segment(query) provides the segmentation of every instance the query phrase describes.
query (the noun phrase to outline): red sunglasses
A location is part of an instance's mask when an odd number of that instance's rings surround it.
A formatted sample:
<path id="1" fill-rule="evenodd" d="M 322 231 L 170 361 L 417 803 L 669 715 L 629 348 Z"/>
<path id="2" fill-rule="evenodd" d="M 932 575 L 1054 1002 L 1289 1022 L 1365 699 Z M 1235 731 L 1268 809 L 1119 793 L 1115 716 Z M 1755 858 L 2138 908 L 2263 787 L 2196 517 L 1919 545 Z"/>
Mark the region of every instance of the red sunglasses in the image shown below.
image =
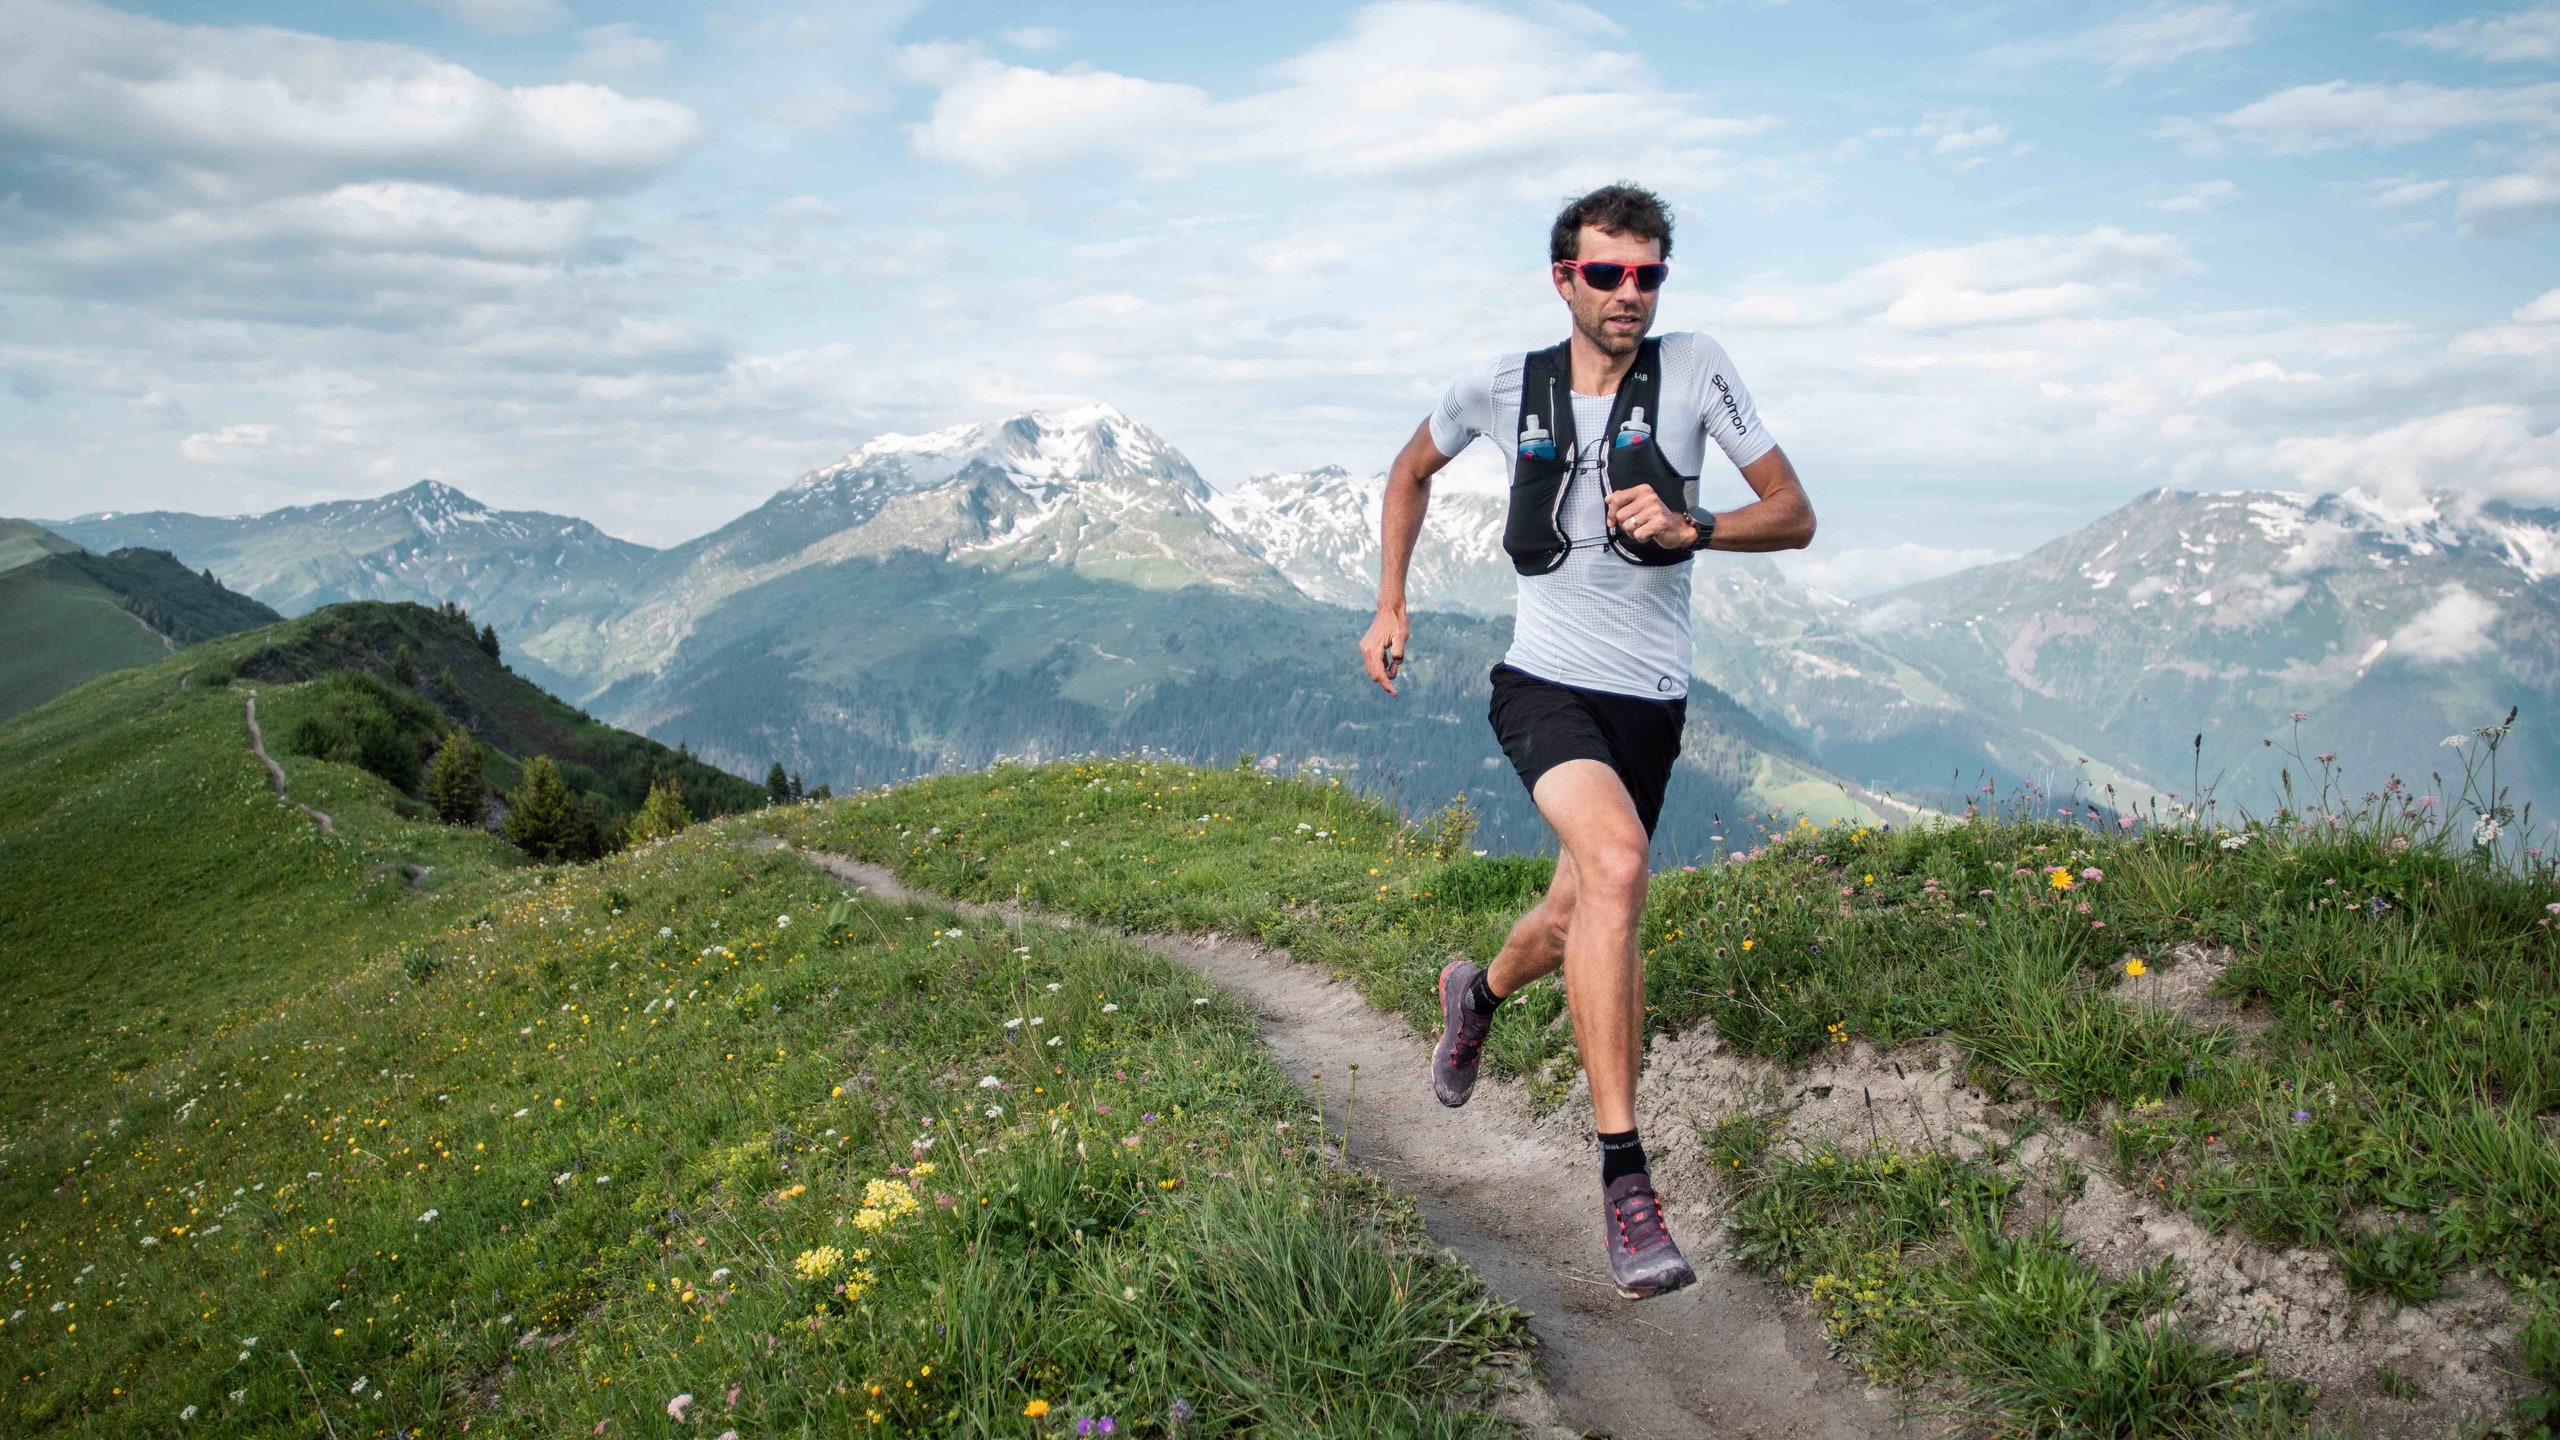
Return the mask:
<path id="1" fill-rule="evenodd" d="M 1561 260 L 1553 263 L 1577 274 L 1585 285 L 1602 292 L 1615 292 L 1631 273 L 1640 292 L 1649 293 L 1657 290 L 1665 283 L 1669 270 L 1667 263 L 1657 262 L 1633 265 L 1611 262 Z"/>

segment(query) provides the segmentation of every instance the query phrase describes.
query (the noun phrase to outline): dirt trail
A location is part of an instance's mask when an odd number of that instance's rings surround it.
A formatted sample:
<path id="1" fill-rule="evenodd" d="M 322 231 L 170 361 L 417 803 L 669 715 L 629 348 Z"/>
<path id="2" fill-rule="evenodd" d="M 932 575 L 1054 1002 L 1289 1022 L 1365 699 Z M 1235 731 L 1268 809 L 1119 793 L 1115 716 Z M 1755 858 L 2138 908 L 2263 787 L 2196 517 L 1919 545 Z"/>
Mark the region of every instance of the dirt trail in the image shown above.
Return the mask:
<path id="1" fill-rule="evenodd" d="M 1526 1420 L 1611 1437 L 1821 1437 L 1827 1440 L 1898 1433 L 1896 1410 L 1829 1358 L 1817 1326 L 1777 1290 L 1723 1255 L 1718 1218 L 1700 1204 L 1672 1204 L 1668 1217 L 1701 1276 L 1697 1286 L 1641 1305 L 1620 1300 L 1610 1285 L 1601 1246 L 1597 1161 L 1587 1136 L 1538 1123 L 1517 1087 L 1486 1082 L 1463 1110 L 1445 1110 L 1430 1096 L 1429 1047 L 1397 1017 L 1375 1010 L 1348 984 L 1251 941 L 1219 936 L 1136 935 L 1129 938 L 1192 969 L 1254 1010 L 1272 1052 L 1293 1081 L 1311 1092 L 1320 1073 L 1327 1120 L 1339 1134 L 1352 1064 L 1359 1065 L 1358 1126 L 1348 1139 L 1351 1157 L 1416 1199 L 1432 1237 L 1461 1257 L 1499 1294 L 1531 1314 L 1549 1394 Z M 804 850 L 804 857 L 884 900 L 932 902 L 971 914 L 1070 922 L 912 892 L 881 866 Z"/>
<path id="2" fill-rule="evenodd" d="M 252 690 L 246 699 L 246 722 L 254 754 L 267 771 L 273 788 L 278 796 L 290 800 L 285 775 L 280 766 L 267 754 L 255 711 L 256 693 Z M 301 810 L 318 824 L 323 831 L 335 832 L 334 820 L 327 814 L 313 807 L 295 802 Z"/>

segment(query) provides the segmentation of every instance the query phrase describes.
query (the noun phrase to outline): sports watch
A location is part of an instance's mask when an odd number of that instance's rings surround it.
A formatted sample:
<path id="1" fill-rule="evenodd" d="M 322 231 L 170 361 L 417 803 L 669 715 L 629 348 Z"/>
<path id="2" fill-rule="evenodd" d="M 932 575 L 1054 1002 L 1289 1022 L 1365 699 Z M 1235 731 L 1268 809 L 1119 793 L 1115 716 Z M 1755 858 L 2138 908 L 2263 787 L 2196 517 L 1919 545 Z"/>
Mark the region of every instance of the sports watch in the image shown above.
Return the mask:
<path id="1" fill-rule="evenodd" d="M 1696 541 L 1690 548 L 1693 552 L 1708 549 L 1716 526 L 1716 513 L 1702 507 L 1690 506 L 1684 514 L 1697 531 Z"/>

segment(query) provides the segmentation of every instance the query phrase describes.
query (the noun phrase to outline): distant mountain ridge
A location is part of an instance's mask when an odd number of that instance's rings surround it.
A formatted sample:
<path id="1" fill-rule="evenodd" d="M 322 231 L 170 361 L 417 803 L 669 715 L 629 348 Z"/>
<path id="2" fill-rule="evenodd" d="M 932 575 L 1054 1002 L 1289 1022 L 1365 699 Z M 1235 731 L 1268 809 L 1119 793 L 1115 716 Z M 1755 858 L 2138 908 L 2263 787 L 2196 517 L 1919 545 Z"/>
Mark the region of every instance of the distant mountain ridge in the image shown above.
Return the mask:
<path id="1" fill-rule="evenodd" d="M 561 516 L 491 512 L 446 486 L 218 522 L 173 515 L 90 517 L 67 530 L 159 536 L 271 599 L 336 588 L 460 600 L 495 621 L 528 674 L 616 719 L 671 736 L 716 723 L 733 764 L 769 753 L 832 755 L 850 781 L 1014 751 L 1139 742 L 1150 697 L 1287 669 L 1293 687 L 1356 689 L 1344 648 L 1375 594 L 1382 481 L 1334 467 L 1259 476 L 1219 492 L 1166 440 L 1115 409 L 1097 405 L 874 438 L 713 532 L 660 552 L 610 539 Z M 1792 582 L 1764 556 L 1702 556 L 1693 587 L 1697 674 L 1766 729 L 1748 755 L 1793 755 L 1785 781 L 1728 776 L 1741 790 L 1840 793 L 1824 770 L 1928 804 L 1955 805 L 1982 780 L 2110 787 L 2126 802 L 2187 786 L 2199 731 L 2244 773 L 2293 710 L 2315 709 L 2338 753 L 2366 773 L 2413 764 L 2413 748 L 2522 704 L 2534 716 L 2560 698 L 2552 582 L 2560 564 L 2560 523 L 2551 512 L 2446 497 L 2397 510 L 2365 497 L 2160 491 L 2026 555 L 1851 603 Z M 1413 608 L 1503 623 L 1517 583 L 1501 548 L 1503 496 L 1447 488 L 1434 496 L 1409 583 Z M 2536 739 L 2517 748 L 2535 786 L 2553 778 Z"/>

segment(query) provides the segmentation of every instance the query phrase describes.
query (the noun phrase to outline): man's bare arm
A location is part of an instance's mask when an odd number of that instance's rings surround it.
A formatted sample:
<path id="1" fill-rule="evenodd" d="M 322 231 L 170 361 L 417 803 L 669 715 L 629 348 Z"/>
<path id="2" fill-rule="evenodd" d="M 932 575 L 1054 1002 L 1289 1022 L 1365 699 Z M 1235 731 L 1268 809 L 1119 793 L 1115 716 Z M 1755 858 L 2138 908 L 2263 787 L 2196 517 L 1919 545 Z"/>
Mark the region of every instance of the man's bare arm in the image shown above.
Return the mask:
<path id="1" fill-rule="evenodd" d="M 1761 552 L 1806 548 L 1816 531 L 1816 517 L 1792 464 L 1780 448 L 1775 447 L 1740 470 L 1758 498 L 1745 506 L 1718 515 L 1709 548 L 1722 551 Z"/>
<path id="2" fill-rule="evenodd" d="M 1403 660 L 1410 629 L 1406 611 L 1406 582 L 1411 559 L 1428 506 L 1430 478 L 1450 462 L 1433 443 L 1427 419 L 1416 430 L 1390 467 L 1383 497 L 1381 570 L 1376 614 L 1360 642 L 1364 667 L 1369 677 L 1390 695 L 1396 694 L 1394 680 Z"/>

